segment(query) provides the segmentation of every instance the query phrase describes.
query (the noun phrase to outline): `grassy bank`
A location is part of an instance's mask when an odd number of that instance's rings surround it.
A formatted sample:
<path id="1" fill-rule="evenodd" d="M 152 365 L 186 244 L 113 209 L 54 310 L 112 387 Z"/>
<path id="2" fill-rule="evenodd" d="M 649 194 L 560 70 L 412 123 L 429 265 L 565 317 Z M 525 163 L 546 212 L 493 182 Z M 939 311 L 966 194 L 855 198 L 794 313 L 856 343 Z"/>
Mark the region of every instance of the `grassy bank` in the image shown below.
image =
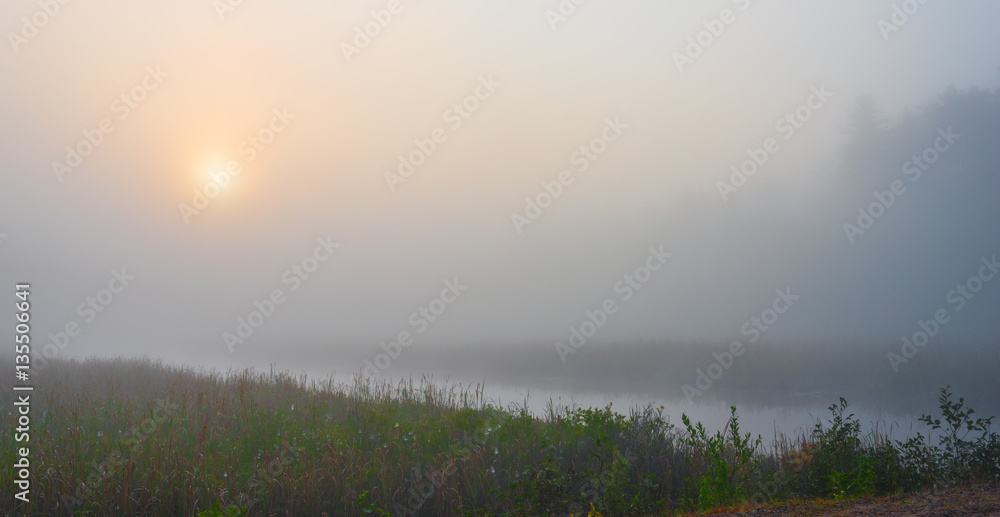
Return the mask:
<path id="1" fill-rule="evenodd" d="M 517 407 L 499 408 L 482 399 L 481 393 L 423 385 L 356 382 L 349 386 L 310 382 L 287 374 L 244 371 L 213 375 L 136 360 L 128 361 L 51 362 L 36 378 L 31 410 L 31 503 L 16 503 L 5 488 L 0 508 L 5 514 L 69 515 L 76 511 L 90 515 L 558 515 L 594 509 L 604 515 L 660 515 L 751 501 L 893 493 L 1000 478 L 1000 437 L 988 430 L 992 419 L 981 419 L 948 393 L 941 392 L 941 415 L 923 420 L 935 438 L 930 444 L 925 434 L 900 443 L 862 430 L 843 400 L 831 407 L 830 419 L 807 436 L 767 444 L 740 431 L 736 409 L 725 431 L 713 433 L 686 419 L 681 427 L 671 426 L 658 408 L 634 409 L 626 416 L 607 409 L 551 409 L 543 419 Z M 9 388 L 3 391 L 4 422 L 0 433 L 3 486 L 10 488 L 16 443 L 10 430 L 17 426 Z"/>

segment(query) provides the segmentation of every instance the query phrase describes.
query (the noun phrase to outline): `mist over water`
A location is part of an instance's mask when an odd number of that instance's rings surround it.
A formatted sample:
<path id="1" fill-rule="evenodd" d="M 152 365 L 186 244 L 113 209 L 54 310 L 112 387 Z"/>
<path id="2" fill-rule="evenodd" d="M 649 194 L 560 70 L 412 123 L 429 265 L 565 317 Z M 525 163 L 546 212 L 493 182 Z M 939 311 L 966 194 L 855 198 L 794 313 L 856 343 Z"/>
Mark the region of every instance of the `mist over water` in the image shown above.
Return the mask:
<path id="1" fill-rule="evenodd" d="M 0 10 L 7 45 L 0 50 L 0 285 L 32 284 L 35 380 L 44 384 L 46 359 L 142 355 L 206 369 L 271 368 L 327 377 L 423 378 L 485 385 L 488 396 L 545 411 L 546 399 L 593 406 L 665 405 L 676 420 L 683 411 L 715 427 L 736 403 L 754 433 L 797 432 L 843 395 L 865 419 L 909 422 L 934 408 L 937 389 L 950 386 L 982 414 L 1000 414 L 1000 317 L 1000 146 L 1000 42 L 995 35 L 1000 6 L 985 0 L 955 3 L 851 0 L 829 4 L 715 0 L 710 2 L 484 1 L 299 2 L 186 0 L 163 5 L 114 0 L 98 3 L 5 3 Z M 14 319 L 0 314 L 0 333 L 13 351 Z"/>

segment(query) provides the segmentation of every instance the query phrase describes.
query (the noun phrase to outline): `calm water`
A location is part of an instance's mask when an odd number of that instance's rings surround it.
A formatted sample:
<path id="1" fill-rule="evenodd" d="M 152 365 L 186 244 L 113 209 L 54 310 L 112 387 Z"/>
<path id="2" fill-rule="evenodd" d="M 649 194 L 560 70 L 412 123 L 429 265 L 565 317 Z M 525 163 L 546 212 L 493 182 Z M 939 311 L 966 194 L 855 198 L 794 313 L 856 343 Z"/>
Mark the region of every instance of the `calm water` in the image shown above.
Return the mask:
<path id="1" fill-rule="evenodd" d="M 742 431 L 762 436 L 766 445 L 779 433 L 793 438 L 811 430 L 819 418 L 826 424 L 831 415 L 828 407 L 839 401 L 839 395 L 832 393 L 800 393 L 782 397 L 765 397 L 741 396 L 739 400 L 729 400 L 717 394 L 708 394 L 689 403 L 686 399 L 656 395 L 654 389 L 644 393 L 584 391 L 552 387 L 529 387 L 500 382 L 466 379 L 450 375 L 415 375 L 409 377 L 416 387 L 422 379 L 427 379 L 438 386 L 448 386 L 457 390 L 468 389 L 475 391 L 481 384 L 483 399 L 505 407 L 526 406 L 535 416 L 546 416 L 550 404 L 559 407 L 604 407 L 611 403 L 613 411 L 627 415 L 632 408 L 650 405 L 656 408 L 663 407 L 663 416 L 676 426 L 682 427 L 681 415 L 685 414 L 694 422 L 700 422 L 711 431 L 722 429 L 729 418 L 731 405 L 736 405 Z M 926 428 L 916 420 L 920 415 L 893 408 L 853 402 L 847 410 L 857 417 L 866 431 L 878 426 L 881 432 L 889 431 L 893 438 L 903 440 L 916 433 L 926 433 Z M 333 378 L 337 383 L 352 384 L 353 376 L 345 374 L 334 374 Z M 332 374 L 306 370 L 310 379 L 329 378 Z M 930 412 L 936 410 L 935 400 L 930 399 L 921 411 Z M 400 381 L 398 377 L 388 377 L 384 380 Z"/>

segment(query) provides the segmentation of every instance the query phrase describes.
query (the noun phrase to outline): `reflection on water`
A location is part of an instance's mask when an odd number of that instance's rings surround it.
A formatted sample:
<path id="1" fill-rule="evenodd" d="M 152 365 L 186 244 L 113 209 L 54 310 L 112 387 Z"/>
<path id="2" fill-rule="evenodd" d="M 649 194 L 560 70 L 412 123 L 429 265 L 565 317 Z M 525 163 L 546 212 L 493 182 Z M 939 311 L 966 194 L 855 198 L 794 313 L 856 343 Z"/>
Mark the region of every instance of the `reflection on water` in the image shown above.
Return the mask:
<path id="1" fill-rule="evenodd" d="M 875 428 L 900 440 L 929 431 L 918 419 L 923 413 L 939 417 L 938 400 L 939 389 L 950 386 L 956 400 L 962 396 L 978 416 L 1000 416 L 1000 355 L 990 343 L 929 347 L 897 373 L 886 360 L 886 346 L 864 343 L 814 343 L 758 345 L 689 404 L 683 386 L 697 383 L 697 373 L 717 348 L 710 344 L 666 342 L 593 346 L 564 364 L 550 348 L 527 346 L 483 347 L 433 347 L 409 349 L 378 377 L 393 382 L 411 378 L 417 386 L 425 378 L 437 385 L 482 387 L 484 397 L 504 406 L 524 405 L 537 416 L 546 416 L 549 401 L 560 407 L 605 407 L 610 403 L 616 412 L 627 415 L 632 407 L 661 406 L 669 421 L 680 426 L 682 413 L 716 431 L 725 425 L 731 404 L 737 407 L 741 428 L 770 441 L 778 433 L 793 439 L 812 430 L 817 420 L 830 419 L 829 407 L 844 398 L 867 432 Z M 374 358 L 379 349 L 358 347 L 353 358 L 337 347 L 302 346 L 263 348 L 263 354 L 246 360 L 296 372 L 305 371 L 312 378 L 326 379 L 330 371 L 345 372 L 335 379 L 349 383 L 364 361 Z"/>
<path id="2" fill-rule="evenodd" d="M 787 404 L 775 404 L 773 400 L 765 402 L 730 401 L 718 397 L 689 403 L 686 399 L 668 398 L 632 393 L 612 393 L 578 392 L 540 388 L 529 388 L 500 384 L 485 384 L 483 396 L 506 406 L 512 403 L 521 406 L 526 405 L 534 415 L 546 416 L 550 403 L 556 407 L 606 407 L 609 403 L 616 412 L 628 415 L 631 408 L 648 406 L 663 407 L 663 413 L 673 425 L 681 426 L 681 415 L 685 414 L 695 422 L 700 422 L 710 430 L 722 430 L 730 415 L 730 406 L 736 404 L 741 430 L 764 437 L 765 443 L 781 434 L 794 438 L 811 430 L 820 418 L 825 424 L 830 415 L 829 406 L 839 400 L 836 394 L 815 392 L 790 396 Z M 901 439 L 923 430 L 922 425 L 911 426 L 919 415 L 909 415 L 853 404 L 850 410 L 861 422 L 867 431 L 877 425 L 883 433 L 890 427 L 892 438 Z"/>
<path id="3" fill-rule="evenodd" d="M 604 407 L 610 404 L 615 412 L 628 415 L 632 408 L 663 407 L 663 415 L 673 424 L 681 428 L 681 415 L 685 414 L 695 422 L 701 422 L 710 431 L 721 430 L 728 420 L 731 406 L 736 405 L 742 431 L 763 437 L 765 444 L 782 435 L 794 440 L 810 432 L 819 420 L 826 424 L 830 416 L 829 407 L 838 401 L 840 395 L 832 392 L 814 391 L 795 393 L 787 396 L 743 394 L 727 397 L 713 393 L 690 404 L 686 399 L 648 393 L 587 391 L 553 387 L 560 380 L 555 378 L 544 379 L 545 387 L 526 387 L 500 382 L 487 382 L 452 375 L 414 374 L 404 377 L 380 377 L 385 381 L 395 383 L 404 380 L 418 386 L 423 382 L 459 391 L 482 392 L 482 400 L 505 408 L 524 407 L 539 418 L 547 416 L 551 408 Z M 899 441 L 919 433 L 926 434 L 927 428 L 917 421 L 920 413 L 863 402 L 864 397 L 858 397 L 861 403 L 848 398 L 850 412 L 861 422 L 865 433 L 874 429 Z M 338 384 L 353 385 L 354 376 L 347 374 L 324 374 L 306 371 L 311 379 L 333 378 Z M 922 412 L 936 414 L 936 400 L 928 399 Z"/>

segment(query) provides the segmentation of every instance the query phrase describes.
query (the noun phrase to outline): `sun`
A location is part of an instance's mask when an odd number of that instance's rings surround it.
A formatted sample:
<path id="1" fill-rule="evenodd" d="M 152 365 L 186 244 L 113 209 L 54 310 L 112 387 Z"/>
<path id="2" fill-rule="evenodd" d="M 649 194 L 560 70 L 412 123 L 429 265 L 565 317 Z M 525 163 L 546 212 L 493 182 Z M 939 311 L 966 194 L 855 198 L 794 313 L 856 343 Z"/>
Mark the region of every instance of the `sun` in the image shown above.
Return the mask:
<path id="1" fill-rule="evenodd" d="M 241 190 L 246 190 L 246 182 L 242 181 L 242 166 L 239 161 L 221 154 L 208 156 L 203 155 L 200 160 L 196 159 L 187 167 L 189 171 L 184 189 L 183 200 L 177 207 L 183 219 L 187 224 L 195 217 L 207 212 L 220 210 L 232 214 L 234 210 L 247 201 L 246 192 L 240 193 Z"/>
<path id="2" fill-rule="evenodd" d="M 238 161 L 221 155 L 205 158 L 195 170 L 194 179 L 195 184 L 194 188 L 208 198 L 228 197 L 238 184 L 242 168 Z"/>

